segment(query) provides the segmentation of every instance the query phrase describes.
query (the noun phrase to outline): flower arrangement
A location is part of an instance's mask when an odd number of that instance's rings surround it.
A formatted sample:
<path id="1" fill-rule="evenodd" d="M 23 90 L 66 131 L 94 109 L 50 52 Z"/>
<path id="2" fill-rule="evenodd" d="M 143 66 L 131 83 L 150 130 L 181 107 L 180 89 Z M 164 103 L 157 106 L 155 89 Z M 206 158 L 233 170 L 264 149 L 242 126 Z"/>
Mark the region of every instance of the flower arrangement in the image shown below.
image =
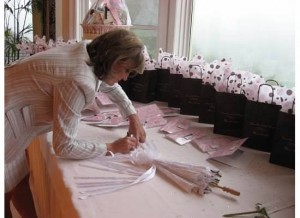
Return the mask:
<path id="1" fill-rule="evenodd" d="M 73 39 L 67 40 L 69 41 L 64 41 L 62 37 L 60 37 L 55 41 L 52 39 L 50 39 L 47 43 L 46 38 L 44 35 L 41 39 L 38 35 L 34 36 L 34 41 L 32 42 L 22 42 L 21 44 L 17 44 L 16 46 L 25 56 L 27 55 L 31 55 L 47 50 L 51 48 L 58 47 L 69 44 L 74 44 L 78 42 L 77 40 Z"/>

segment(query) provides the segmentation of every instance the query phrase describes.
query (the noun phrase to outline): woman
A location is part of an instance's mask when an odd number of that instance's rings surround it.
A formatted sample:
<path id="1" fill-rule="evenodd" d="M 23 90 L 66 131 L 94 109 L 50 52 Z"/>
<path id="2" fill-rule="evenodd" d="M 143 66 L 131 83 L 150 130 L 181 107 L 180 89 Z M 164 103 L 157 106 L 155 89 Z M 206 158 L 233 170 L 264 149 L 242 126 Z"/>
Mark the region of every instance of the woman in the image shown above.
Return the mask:
<path id="1" fill-rule="evenodd" d="M 18 209 L 18 200 L 15 193 L 19 186 L 27 186 L 28 169 L 25 154 L 25 150 L 33 138 L 46 132 L 53 131 L 53 147 L 56 154 L 61 157 L 75 159 L 84 159 L 106 154 L 108 151 L 114 153 L 127 153 L 138 146 L 138 142 L 145 142 L 146 135 L 132 104 L 118 83 L 122 80 L 126 80 L 131 73 L 143 73 L 144 63 L 144 58 L 142 53 L 143 45 L 139 39 L 130 31 L 118 29 L 106 33 L 96 38 L 91 42 L 84 41 L 71 45 L 50 49 L 14 63 L 5 69 L 5 192 L 6 212 L 9 212 L 7 206 L 11 198 L 17 210 L 22 211 L 22 208 Z M 128 133 L 135 137 L 125 137 L 109 143 L 105 142 L 94 142 L 76 139 L 77 129 L 82 111 L 93 102 L 97 91 L 105 92 L 118 107 L 122 115 L 128 118 L 129 122 Z"/>

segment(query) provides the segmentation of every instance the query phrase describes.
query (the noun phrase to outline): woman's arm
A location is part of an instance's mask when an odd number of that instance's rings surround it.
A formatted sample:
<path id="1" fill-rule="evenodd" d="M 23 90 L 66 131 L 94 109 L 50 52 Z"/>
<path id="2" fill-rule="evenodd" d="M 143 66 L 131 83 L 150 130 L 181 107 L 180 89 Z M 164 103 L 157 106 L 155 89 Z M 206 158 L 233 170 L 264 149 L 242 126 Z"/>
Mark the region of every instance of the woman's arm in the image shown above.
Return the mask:
<path id="1" fill-rule="evenodd" d="M 117 83 L 116 83 L 112 86 L 109 85 L 102 81 L 99 88 L 100 91 L 107 94 L 107 95 L 113 103 L 115 103 L 119 110 L 121 114 L 124 118 L 129 116 L 129 115 L 137 113 L 131 101 L 123 90 L 121 86 Z"/>
<path id="2" fill-rule="evenodd" d="M 93 142 L 85 140 L 77 140 L 76 138 L 82 109 L 83 109 L 86 103 L 87 98 L 84 93 L 82 88 L 81 88 L 73 81 L 63 81 L 54 88 L 53 101 L 53 146 L 56 154 L 65 158 L 80 159 L 90 158 L 101 154 L 105 153 L 107 149 L 105 143 L 97 142 Z"/>
<path id="3" fill-rule="evenodd" d="M 87 95 L 94 95 L 91 93 L 83 92 L 83 87 L 79 87 L 75 82 L 69 81 L 65 81 L 54 88 L 53 115 L 53 146 L 56 154 L 64 158 L 79 159 L 85 159 L 94 157 L 99 155 L 103 155 L 110 151 L 114 153 L 127 153 L 136 148 L 138 143 L 136 138 L 132 137 L 125 137 L 118 139 L 111 143 L 107 143 L 95 141 L 81 140 L 76 139 L 82 109 L 83 109 L 86 103 Z"/>
<path id="4" fill-rule="evenodd" d="M 143 126 L 140 121 L 139 117 L 138 117 L 135 109 L 130 100 L 119 84 L 114 84 L 116 85 L 110 86 L 104 82 L 102 82 L 100 86 L 100 91 L 101 91 L 107 94 L 111 101 L 115 103 L 119 109 L 122 116 L 128 118 L 129 122 L 129 127 L 128 134 L 133 136 L 137 139 L 137 143 L 139 142 L 143 143 L 146 139 L 146 133 Z"/>

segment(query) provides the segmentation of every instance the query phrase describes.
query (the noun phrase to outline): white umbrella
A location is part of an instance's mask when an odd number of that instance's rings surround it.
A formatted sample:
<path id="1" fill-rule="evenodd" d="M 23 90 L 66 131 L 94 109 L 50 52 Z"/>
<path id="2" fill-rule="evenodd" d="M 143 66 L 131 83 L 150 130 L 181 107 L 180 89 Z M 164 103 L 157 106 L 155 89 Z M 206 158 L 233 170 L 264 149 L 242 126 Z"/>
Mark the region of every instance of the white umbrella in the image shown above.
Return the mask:
<path id="1" fill-rule="evenodd" d="M 79 199 L 85 199 L 89 197 L 100 195 L 129 187 L 142 182 L 148 181 L 155 176 L 156 169 L 159 171 L 185 191 L 190 193 L 194 192 L 202 195 L 211 191 L 211 187 L 219 188 L 228 193 L 238 196 L 239 192 L 227 187 L 223 187 L 219 185 L 220 177 L 221 177 L 218 170 L 213 170 L 206 167 L 190 164 L 164 160 L 160 158 L 159 152 L 153 143 L 144 143 L 137 149 L 128 154 L 120 154 L 112 156 L 101 156 L 91 160 L 88 164 L 79 164 L 79 166 L 94 169 L 99 172 L 99 176 L 105 171 L 113 176 L 75 177 L 77 186 L 80 191 Z"/>

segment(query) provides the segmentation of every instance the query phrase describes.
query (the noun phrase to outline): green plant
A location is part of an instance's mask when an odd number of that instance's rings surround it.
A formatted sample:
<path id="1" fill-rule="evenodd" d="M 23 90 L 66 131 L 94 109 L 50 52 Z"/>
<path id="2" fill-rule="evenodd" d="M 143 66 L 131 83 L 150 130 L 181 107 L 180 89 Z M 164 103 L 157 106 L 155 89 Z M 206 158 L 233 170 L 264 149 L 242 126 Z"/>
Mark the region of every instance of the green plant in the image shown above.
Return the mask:
<path id="1" fill-rule="evenodd" d="M 30 41 L 25 35 L 33 31 L 32 24 L 26 24 L 27 19 L 30 12 L 32 15 L 32 8 L 34 5 L 32 0 L 5 0 L 4 3 L 4 21 L 5 43 L 5 64 L 8 64 L 20 58 L 20 53 L 16 46 L 17 44 Z"/>

